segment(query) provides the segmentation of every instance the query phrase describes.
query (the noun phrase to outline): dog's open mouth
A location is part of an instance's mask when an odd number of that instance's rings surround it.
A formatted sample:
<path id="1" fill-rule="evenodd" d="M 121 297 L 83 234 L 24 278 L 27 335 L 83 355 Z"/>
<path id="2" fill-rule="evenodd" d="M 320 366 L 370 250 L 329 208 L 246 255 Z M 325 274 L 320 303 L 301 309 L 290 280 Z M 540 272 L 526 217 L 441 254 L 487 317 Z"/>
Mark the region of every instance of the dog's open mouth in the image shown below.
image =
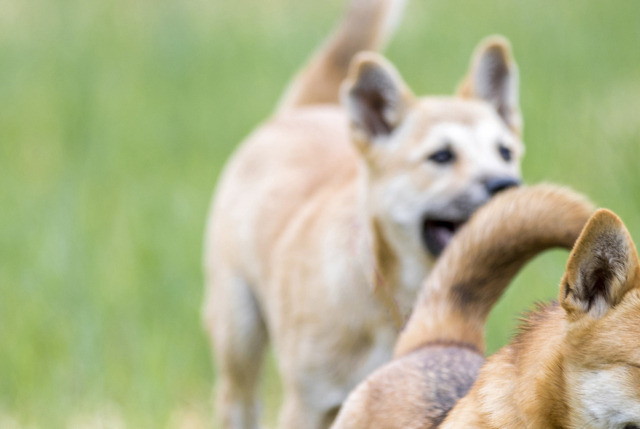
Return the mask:
<path id="1" fill-rule="evenodd" d="M 457 231 L 464 223 L 464 221 L 453 221 L 441 220 L 425 219 L 423 223 L 423 228 L 422 232 L 423 240 L 427 248 L 427 250 L 435 256 L 439 256 L 441 253 L 451 240 Z"/>

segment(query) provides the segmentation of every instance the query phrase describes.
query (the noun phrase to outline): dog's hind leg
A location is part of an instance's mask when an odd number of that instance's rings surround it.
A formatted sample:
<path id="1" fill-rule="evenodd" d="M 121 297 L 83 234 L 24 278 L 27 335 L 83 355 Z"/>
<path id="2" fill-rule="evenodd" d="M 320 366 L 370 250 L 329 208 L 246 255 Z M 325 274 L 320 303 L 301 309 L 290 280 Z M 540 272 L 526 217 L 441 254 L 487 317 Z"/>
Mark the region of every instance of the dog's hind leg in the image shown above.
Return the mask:
<path id="1" fill-rule="evenodd" d="M 260 309 L 248 284 L 240 277 L 223 268 L 210 270 L 210 278 L 207 285 L 204 313 L 206 327 L 211 337 L 217 372 L 216 404 L 217 416 L 225 429 L 258 429 L 259 411 L 257 389 L 264 351 L 267 341 L 267 333 Z"/>

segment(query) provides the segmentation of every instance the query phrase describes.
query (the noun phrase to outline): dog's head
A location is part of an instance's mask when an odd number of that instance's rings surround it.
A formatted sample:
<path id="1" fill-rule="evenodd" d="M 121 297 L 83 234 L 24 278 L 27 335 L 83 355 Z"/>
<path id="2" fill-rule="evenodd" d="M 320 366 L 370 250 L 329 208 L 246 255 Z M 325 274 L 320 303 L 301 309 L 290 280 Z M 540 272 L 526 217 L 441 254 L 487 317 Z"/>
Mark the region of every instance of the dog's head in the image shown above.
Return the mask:
<path id="1" fill-rule="evenodd" d="M 560 286 L 559 301 L 566 313 L 566 326 L 561 327 L 564 331 L 564 361 L 572 423 L 574 427 L 598 428 L 640 429 L 640 265 L 634 244 L 622 221 L 610 211 L 600 209 L 592 217 L 585 227 L 569 258 L 566 272 Z"/>
<path id="2" fill-rule="evenodd" d="M 421 247 L 434 257 L 442 251 L 456 231 L 476 209 L 498 192 L 520 183 L 520 162 L 524 149 L 520 137 L 522 122 L 518 101 L 518 73 L 507 40 L 494 36 L 482 42 L 476 50 L 468 74 L 454 97 L 415 97 L 392 65 L 380 55 L 366 52 L 358 55 L 352 63 L 349 75 L 342 88 L 342 100 L 350 115 L 352 138 L 367 165 L 370 194 L 369 203 L 374 216 L 394 235 L 412 248 Z"/>

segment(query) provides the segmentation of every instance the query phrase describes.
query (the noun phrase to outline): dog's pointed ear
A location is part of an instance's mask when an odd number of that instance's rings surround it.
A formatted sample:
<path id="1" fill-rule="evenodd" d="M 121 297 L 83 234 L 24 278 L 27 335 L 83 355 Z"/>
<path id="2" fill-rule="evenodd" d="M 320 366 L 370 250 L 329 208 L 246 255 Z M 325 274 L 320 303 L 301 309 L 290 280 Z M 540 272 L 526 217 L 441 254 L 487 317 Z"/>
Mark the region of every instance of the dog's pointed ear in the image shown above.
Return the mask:
<path id="1" fill-rule="evenodd" d="M 469 71 L 458 88 L 458 95 L 465 98 L 477 98 L 490 103 L 513 132 L 520 135 L 522 131 L 522 117 L 519 105 L 519 76 L 518 69 L 513 57 L 509 41 L 505 37 L 493 35 L 483 40 L 476 48 L 473 55 Z"/>
<path id="2" fill-rule="evenodd" d="M 409 108 L 414 102 L 414 97 L 395 68 L 385 58 L 378 54 L 370 52 L 362 52 L 355 57 L 350 66 L 348 75 L 341 89 L 341 99 L 348 112 L 354 134 L 354 140 L 361 143 L 372 142 L 389 136 L 403 120 Z"/>
<path id="3" fill-rule="evenodd" d="M 559 299 L 563 307 L 571 317 L 577 317 L 588 313 L 595 318 L 601 317 L 612 307 L 619 303 L 627 291 L 634 287 L 638 277 L 639 264 L 636 249 L 628 231 L 620 219 L 614 213 L 602 208 L 594 214 L 585 226 L 570 255 L 564 277 L 560 286 Z"/>

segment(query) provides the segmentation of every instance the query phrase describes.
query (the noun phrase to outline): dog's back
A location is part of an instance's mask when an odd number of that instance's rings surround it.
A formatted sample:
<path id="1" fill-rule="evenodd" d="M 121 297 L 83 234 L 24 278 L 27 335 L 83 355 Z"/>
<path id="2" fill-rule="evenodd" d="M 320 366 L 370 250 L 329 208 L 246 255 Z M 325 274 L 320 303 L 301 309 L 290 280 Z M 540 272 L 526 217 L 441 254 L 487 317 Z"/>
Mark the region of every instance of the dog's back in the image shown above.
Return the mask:
<path id="1" fill-rule="evenodd" d="M 215 214 L 209 224 L 205 264 L 210 275 L 215 275 L 222 257 L 233 258 L 228 262 L 243 272 L 252 283 L 268 277 L 269 260 L 278 237 L 304 205 L 319 191 L 333 182 L 348 182 L 348 177 L 354 174 L 355 153 L 346 136 L 347 129 L 344 116 L 335 108 L 327 107 L 318 109 L 308 108 L 293 111 L 272 120 L 268 126 L 259 128 L 232 157 L 219 180 L 218 191 L 211 210 Z M 216 251 L 224 248 L 224 257 Z M 337 126 L 322 126 L 326 123 Z"/>
<path id="2" fill-rule="evenodd" d="M 224 427 L 242 428 L 256 427 L 258 420 L 255 392 L 263 352 L 267 339 L 267 325 L 278 321 L 267 320 L 270 293 L 264 289 L 274 266 L 271 261 L 279 243 L 296 222 L 313 211 L 325 193 L 342 194 L 347 202 L 355 200 L 353 185 L 357 167 L 356 152 L 348 137 L 349 127 L 343 109 L 338 106 L 340 85 L 346 76 L 352 57 L 361 50 L 380 48 L 392 30 L 388 17 L 399 15 L 405 0 L 353 0 L 344 19 L 333 34 L 291 83 L 272 118 L 248 137 L 230 159 L 219 179 L 206 232 L 204 262 L 207 287 L 203 313 L 205 326 L 213 338 L 216 363 L 220 376 L 218 382 L 218 407 Z M 346 210 L 352 210 L 348 204 L 343 204 Z"/>
<path id="3" fill-rule="evenodd" d="M 270 266 L 266 262 L 277 237 L 291 220 L 295 212 L 324 187 L 330 187 L 335 183 L 345 182 L 356 173 L 356 151 L 349 139 L 347 118 L 339 104 L 339 89 L 347 74 L 350 61 L 361 50 L 379 50 L 391 34 L 404 8 L 406 0 L 351 0 L 344 17 L 333 33 L 291 82 L 277 108 L 274 117 L 249 136 L 228 162 L 218 182 L 218 190 L 211 211 L 217 215 L 211 219 L 208 228 L 205 253 L 205 272 L 218 269 L 216 260 L 221 257 L 214 249 L 225 246 L 225 255 L 230 253 L 237 257 L 233 264 L 241 266 L 254 281 L 266 277 L 263 268 Z M 235 225 L 234 231 L 228 225 Z"/>
<path id="4" fill-rule="evenodd" d="M 337 429 L 423 429 L 438 427 L 459 399 L 467 393 L 473 384 L 485 359 L 479 351 L 472 347 L 458 343 L 440 343 L 427 345 L 411 354 L 392 361 L 375 372 L 354 390 L 345 403 L 332 428 Z"/>

